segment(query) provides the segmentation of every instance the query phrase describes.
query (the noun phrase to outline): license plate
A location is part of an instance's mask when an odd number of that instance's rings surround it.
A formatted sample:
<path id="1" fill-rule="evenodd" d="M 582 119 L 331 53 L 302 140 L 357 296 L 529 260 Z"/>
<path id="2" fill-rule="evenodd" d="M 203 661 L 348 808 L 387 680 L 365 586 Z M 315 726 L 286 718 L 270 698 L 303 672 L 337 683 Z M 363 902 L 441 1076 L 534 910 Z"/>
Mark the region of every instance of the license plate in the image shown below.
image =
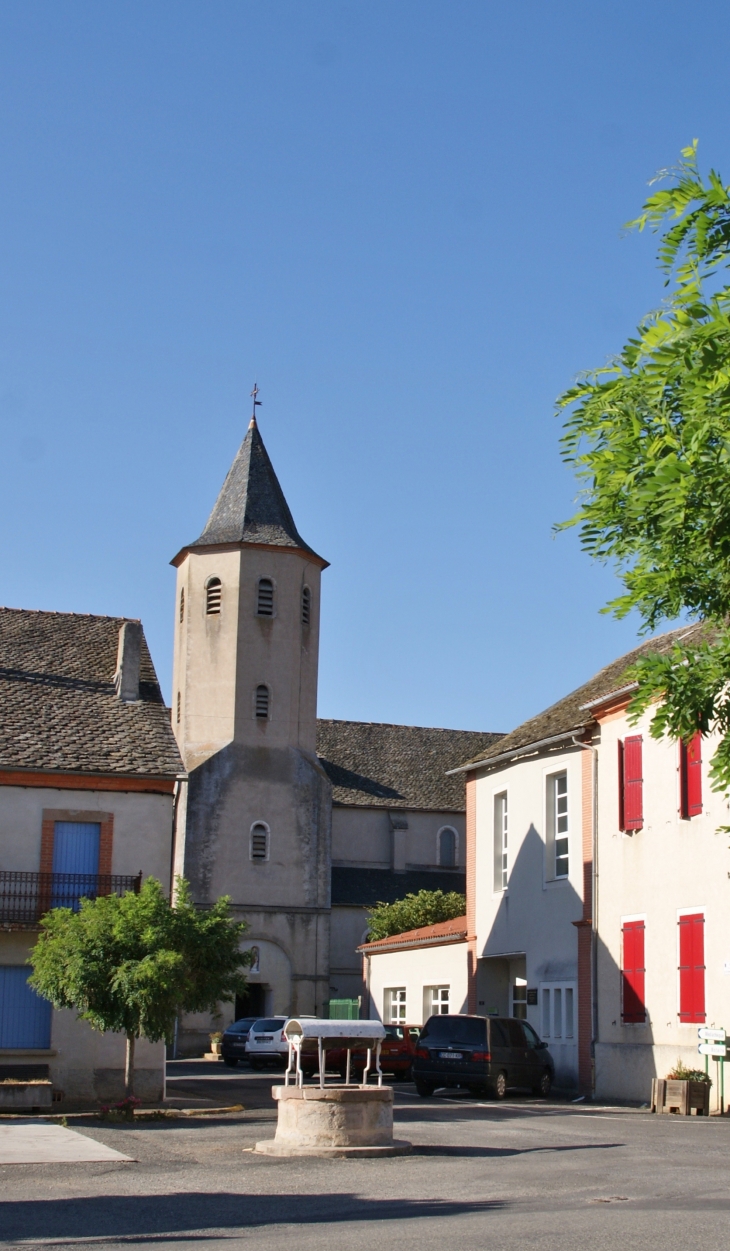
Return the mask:
<path id="1" fill-rule="evenodd" d="M 264 1036 L 260 1035 L 255 1037 L 255 1043 L 268 1043 L 273 1042 L 273 1036 Z"/>
<path id="2" fill-rule="evenodd" d="M 463 1060 L 463 1053 L 455 1051 L 442 1051 L 437 1054 L 440 1059 L 453 1060 Z"/>

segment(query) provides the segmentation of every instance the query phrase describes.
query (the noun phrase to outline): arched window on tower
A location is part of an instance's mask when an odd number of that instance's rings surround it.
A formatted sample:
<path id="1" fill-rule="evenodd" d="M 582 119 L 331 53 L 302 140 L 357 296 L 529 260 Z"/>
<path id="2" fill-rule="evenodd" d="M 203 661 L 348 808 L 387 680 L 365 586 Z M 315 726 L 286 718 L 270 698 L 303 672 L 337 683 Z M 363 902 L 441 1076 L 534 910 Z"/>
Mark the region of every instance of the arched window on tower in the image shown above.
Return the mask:
<path id="1" fill-rule="evenodd" d="M 252 825 L 250 833 L 250 860 L 262 862 L 269 859 L 269 827 L 263 822 L 257 822 Z"/>
<path id="2" fill-rule="evenodd" d="M 217 577 L 210 577 L 206 583 L 206 615 L 218 615 L 221 611 L 221 604 L 222 590 L 221 579 Z"/>
<path id="3" fill-rule="evenodd" d="M 311 594 L 311 590 L 308 586 L 304 586 L 302 592 L 302 609 L 301 613 L 302 619 L 302 625 L 309 628 L 311 620 L 311 605 L 312 599 Z"/>
<path id="4" fill-rule="evenodd" d="M 264 617 L 273 617 L 274 613 L 274 588 L 272 580 L 268 578 L 261 578 L 258 582 L 257 607 L 257 615 Z"/>
<path id="5" fill-rule="evenodd" d="M 270 696 L 269 689 L 265 684 L 261 684 L 256 687 L 255 698 L 255 715 L 256 719 L 268 719 L 269 715 L 269 698 Z"/>
<path id="6" fill-rule="evenodd" d="M 438 834 L 438 862 L 440 867 L 448 868 L 452 868 L 456 867 L 457 846 L 457 835 L 455 830 L 450 827 L 443 827 Z"/>

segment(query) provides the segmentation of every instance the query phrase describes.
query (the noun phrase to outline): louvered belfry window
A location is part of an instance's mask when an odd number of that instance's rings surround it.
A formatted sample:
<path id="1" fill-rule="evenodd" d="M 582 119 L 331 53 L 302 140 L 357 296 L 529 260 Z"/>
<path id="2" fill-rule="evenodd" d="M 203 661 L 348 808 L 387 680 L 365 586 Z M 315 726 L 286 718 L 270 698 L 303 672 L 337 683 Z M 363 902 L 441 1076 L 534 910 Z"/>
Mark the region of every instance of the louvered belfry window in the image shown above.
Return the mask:
<path id="1" fill-rule="evenodd" d="M 218 615 L 221 611 L 221 607 L 222 587 L 220 578 L 216 577 L 210 577 L 206 584 L 206 615 Z"/>
<path id="2" fill-rule="evenodd" d="M 261 684 L 256 687 L 255 702 L 255 715 L 257 719 L 267 719 L 269 715 L 269 690 L 267 685 Z"/>
<path id="3" fill-rule="evenodd" d="M 181 624 L 184 620 L 185 600 L 185 591 L 183 587 L 180 592 L 179 611 L 179 620 Z"/>
<path id="4" fill-rule="evenodd" d="M 642 760 L 642 735 L 627 737 L 623 742 L 619 741 L 619 828 L 626 832 L 641 829 L 643 825 L 643 783 Z"/>
<path id="5" fill-rule="evenodd" d="M 252 827 L 251 834 L 250 856 L 253 861 L 263 861 L 268 859 L 268 828 L 262 823 L 257 823 Z"/>
<path id="6" fill-rule="evenodd" d="M 309 587 L 305 586 L 302 592 L 302 623 L 304 627 L 309 627 L 311 620 L 311 591 Z"/>
<path id="7" fill-rule="evenodd" d="M 273 617 L 274 613 L 274 589 L 272 580 L 267 578 L 261 578 L 258 583 L 257 608 L 257 615 L 265 617 Z"/>

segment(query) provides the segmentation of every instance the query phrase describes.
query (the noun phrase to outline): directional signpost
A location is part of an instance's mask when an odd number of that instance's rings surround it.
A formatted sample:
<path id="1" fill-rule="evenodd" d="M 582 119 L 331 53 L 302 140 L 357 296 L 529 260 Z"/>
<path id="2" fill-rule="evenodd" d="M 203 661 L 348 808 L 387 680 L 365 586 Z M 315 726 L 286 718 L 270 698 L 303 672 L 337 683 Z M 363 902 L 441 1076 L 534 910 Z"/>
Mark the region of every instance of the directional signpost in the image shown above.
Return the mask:
<path id="1" fill-rule="evenodd" d="M 724 1063 L 728 1058 L 728 1052 L 726 1034 L 725 1029 L 702 1027 L 697 1030 L 700 1041 L 698 1048 L 699 1053 L 705 1057 L 705 1071 L 708 1071 L 708 1059 L 711 1057 L 716 1059 L 718 1066 L 718 1072 L 720 1087 L 720 1115 L 724 1114 Z"/>

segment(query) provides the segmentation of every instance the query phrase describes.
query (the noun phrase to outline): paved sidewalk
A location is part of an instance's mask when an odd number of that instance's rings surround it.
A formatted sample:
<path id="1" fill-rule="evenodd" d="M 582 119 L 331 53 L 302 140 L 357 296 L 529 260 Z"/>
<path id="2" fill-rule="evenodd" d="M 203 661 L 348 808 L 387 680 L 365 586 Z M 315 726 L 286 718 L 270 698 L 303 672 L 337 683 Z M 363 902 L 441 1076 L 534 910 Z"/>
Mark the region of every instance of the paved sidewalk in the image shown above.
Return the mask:
<path id="1" fill-rule="evenodd" d="M 71 1163 L 109 1161 L 130 1161 L 133 1157 L 126 1156 L 99 1141 L 58 1125 L 34 1120 L 16 1122 L 12 1124 L 0 1124 L 0 1164 L 26 1164 Z"/>

